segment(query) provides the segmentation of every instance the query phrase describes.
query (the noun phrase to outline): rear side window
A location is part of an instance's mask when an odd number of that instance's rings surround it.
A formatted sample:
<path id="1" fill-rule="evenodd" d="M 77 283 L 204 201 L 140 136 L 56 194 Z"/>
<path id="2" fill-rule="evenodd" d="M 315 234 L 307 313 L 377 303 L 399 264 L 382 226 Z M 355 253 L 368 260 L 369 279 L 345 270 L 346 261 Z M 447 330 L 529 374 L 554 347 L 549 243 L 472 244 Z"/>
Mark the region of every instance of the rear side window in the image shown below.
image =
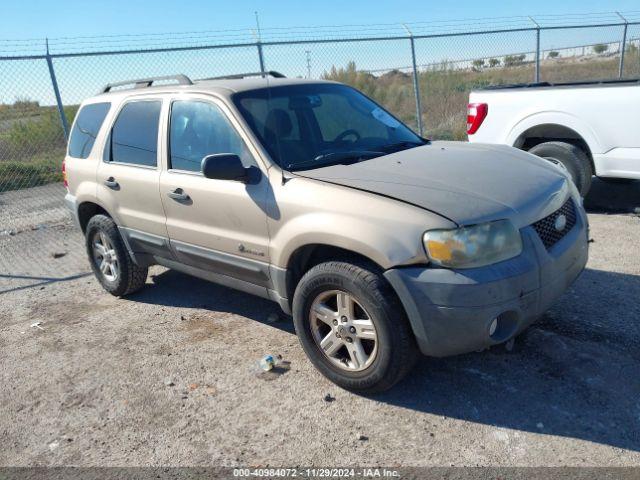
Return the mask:
<path id="1" fill-rule="evenodd" d="M 125 104 L 115 122 L 110 135 L 110 160 L 114 162 L 156 167 L 157 163 L 157 148 L 159 121 L 161 108 L 161 101 L 136 101 Z"/>
<path id="2" fill-rule="evenodd" d="M 96 103 L 83 106 L 79 112 L 70 136 L 68 153 L 71 157 L 84 159 L 88 157 L 94 144 L 97 135 L 111 106 L 111 103 Z"/>

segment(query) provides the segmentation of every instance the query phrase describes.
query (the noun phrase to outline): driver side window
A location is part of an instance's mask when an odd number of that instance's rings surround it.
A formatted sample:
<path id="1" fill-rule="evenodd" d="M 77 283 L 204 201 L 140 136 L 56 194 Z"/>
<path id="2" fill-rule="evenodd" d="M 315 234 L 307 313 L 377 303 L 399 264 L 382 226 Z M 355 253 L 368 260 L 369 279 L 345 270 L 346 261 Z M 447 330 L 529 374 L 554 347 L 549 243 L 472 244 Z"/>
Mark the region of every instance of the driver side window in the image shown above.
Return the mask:
<path id="1" fill-rule="evenodd" d="M 215 105 L 209 102 L 192 100 L 181 100 L 172 102 L 169 140 L 170 148 L 169 169 L 198 172 L 201 170 L 201 163 L 203 158 L 208 155 L 222 153 L 230 153 L 237 154 L 245 167 L 253 165 L 254 161 L 244 142 L 222 111 Z"/>

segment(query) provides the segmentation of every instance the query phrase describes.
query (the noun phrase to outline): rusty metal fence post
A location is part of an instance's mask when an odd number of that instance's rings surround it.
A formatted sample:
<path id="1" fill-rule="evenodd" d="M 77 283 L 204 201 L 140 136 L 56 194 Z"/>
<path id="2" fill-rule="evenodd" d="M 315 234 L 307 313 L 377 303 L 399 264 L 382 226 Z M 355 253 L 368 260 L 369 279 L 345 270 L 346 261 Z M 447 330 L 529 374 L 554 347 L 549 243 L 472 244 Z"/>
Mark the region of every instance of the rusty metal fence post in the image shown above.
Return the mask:
<path id="1" fill-rule="evenodd" d="M 422 116 L 421 99 L 419 81 L 419 77 L 416 59 L 415 46 L 415 42 L 414 37 L 411 31 L 407 26 L 403 24 L 403 27 L 408 31 L 411 51 L 412 65 L 413 83 L 416 106 L 416 118 L 417 126 L 420 136 L 423 136 L 423 127 Z"/>
<path id="2" fill-rule="evenodd" d="M 624 21 L 622 40 L 620 46 L 620 54 L 619 69 L 619 73 L 618 78 L 621 79 L 623 78 L 624 65 L 626 44 L 628 29 L 628 23 L 625 17 L 624 17 L 618 12 L 615 13 Z"/>
<path id="3" fill-rule="evenodd" d="M 56 103 L 61 122 L 62 127 L 64 132 L 65 139 L 69 139 L 69 131 L 67 119 L 65 114 L 63 105 L 52 60 L 49 49 L 48 38 L 46 41 L 46 59 L 53 89 L 56 101 Z"/>
<path id="4" fill-rule="evenodd" d="M 536 40 L 535 61 L 535 65 L 534 82 L 539 84 L 540 80 L 540 58 L 541 54 L 540 47 L 541 27 L 531 16 L 529 18 L 536 28 Z"/>

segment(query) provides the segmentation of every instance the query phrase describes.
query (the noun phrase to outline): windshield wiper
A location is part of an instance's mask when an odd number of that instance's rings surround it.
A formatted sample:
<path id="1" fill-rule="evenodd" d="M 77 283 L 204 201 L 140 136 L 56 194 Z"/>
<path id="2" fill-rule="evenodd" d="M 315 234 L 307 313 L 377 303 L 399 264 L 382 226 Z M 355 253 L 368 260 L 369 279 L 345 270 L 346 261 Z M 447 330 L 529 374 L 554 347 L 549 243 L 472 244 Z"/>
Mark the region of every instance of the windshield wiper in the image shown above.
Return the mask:
<path id="1" fill-rule="evenodd" d="M 404 141 L 403 142 L 399 142 L 381 146 L 382 147 L 377 147 L 388 153 L 391 152 L 403 149 L 408 149 L 424 145 L 428 142 L 405 141 Z"/>
<path id="2" fill-rule="evenodd" d="M 338 164 L 351 164 L 359 161 L 373 158 L 385 155 L 385 152 L 380 151 L 362 150 L 353 150 L 349 151 L 332 152 L 316 156 L 313 160 L 302 162 L 287 164 L 287 170 L 297 170 L 313 168 L 320 168 L 326 166 Z"/>

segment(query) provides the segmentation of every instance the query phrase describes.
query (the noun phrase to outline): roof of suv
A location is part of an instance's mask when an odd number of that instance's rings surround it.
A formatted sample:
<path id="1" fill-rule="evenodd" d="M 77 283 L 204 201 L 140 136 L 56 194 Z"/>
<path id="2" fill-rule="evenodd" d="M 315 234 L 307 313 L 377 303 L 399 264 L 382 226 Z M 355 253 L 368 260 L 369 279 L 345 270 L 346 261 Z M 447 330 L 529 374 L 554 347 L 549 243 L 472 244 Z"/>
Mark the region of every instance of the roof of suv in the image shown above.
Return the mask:
<path id="1" fill-rule="evenodd" d="M 191 81 L 188 77 L 181 75 L 169 77 L 160 77 L 128 81 L 111 84 L 104 87 L 97 97 L 107 96 L 111 98 L 115 96 L 127 96 L 145 93 L 167 93 L 181 91 L 205 92 L 209 91 L 227 96 L 234 93 L 270 87 L 305 84 L 336 83 L 324 80 L 313 80 L 297 78 L 286 78 L 282 76 L 275 76 L 267 74 L 264 78 L 259 74 L 246 74 L 247 76 L 235 76 L 196 80 Z M 153 82 L 175 80 L 178 84 L 163 84 L 157 85 Z M 129 84 L 134 88 L 120 88 L 113 90 L 114 87 L 122 87 Z M 268 72 L 271 74 L 276 72 Z"/>

